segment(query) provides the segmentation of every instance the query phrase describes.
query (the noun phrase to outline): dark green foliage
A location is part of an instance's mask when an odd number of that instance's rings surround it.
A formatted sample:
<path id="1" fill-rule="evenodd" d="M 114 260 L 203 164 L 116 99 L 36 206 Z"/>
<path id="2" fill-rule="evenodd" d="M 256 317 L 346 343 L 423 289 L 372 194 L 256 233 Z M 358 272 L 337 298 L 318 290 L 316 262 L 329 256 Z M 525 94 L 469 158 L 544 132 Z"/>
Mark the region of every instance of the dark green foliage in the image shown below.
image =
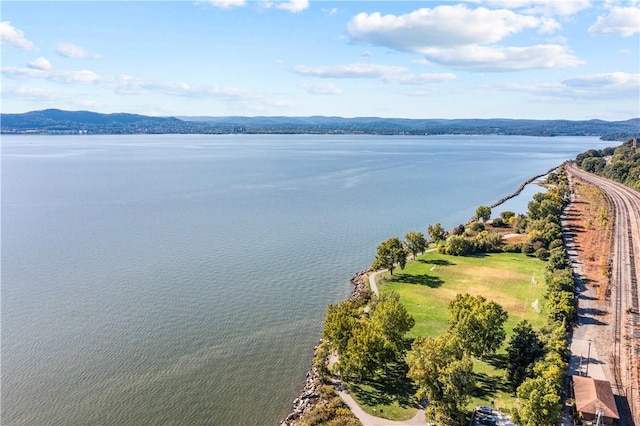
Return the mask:
<path id="1" fill-rule="evenodd" d="M 507 376 L 514 390 L 515 391 L 526 378 L 531 377 L 532 372 L 531 367 L 544 353 L 544 345 L 528 321 L 522 319 L 513 330 L 515 332 L 510 339 L 507 349 L 508 358 L 507 371 Z"/>
<path id="2" fill-rule="evenodd" d="M 393 275 L 395 264 L 399 265 L 401 269 L 404 269 L 408 253 L 400 240 L 396 237 L 392 237 L 380 244 L 377 249 L 376 257 L 372 265 L 372 269 L 389 269 L 391 275 Z"/>
<path id="3" fill-rule="evenodd" d="M 421 232 L 412 231 L 405 234 L 405 245 L 407 250 L 413 254 L 414 259 L 427 248 L 427 244 L 426 240 L 424 236 Z"/>
<path id="4" fill-rule="evenodd" d="M 446 232 L 440 223 L 439 222 L 433 225 L 428 225 L 427 230 L 427 232 L 431 239 L 434 243 L 437 243 L 444 240 L 446 236 Z"/>
<path id="5" fill-rule="evenodd" d="M 488 206 L 480 206 L 476 208 L 476 213 L 475 217 L 477 220 L 481 220 L 485 222 L 490 219 L 491 215 L 491 208 Z"/>
<path id="6" fill-rule="evenodd" d="M 548 259 L 548 263 L 547 268 L 548 271 L 553 271 L 559 269 L 564 269 L 569 267 L 569 261 L 567 257 L 567 254 L 564 248 L 559 248 L 554 249 L 550 251 L 550 255 Z"/>
<path id="7" fill-rule="evenodd" d="M 535 256 L 541 260 L 546 260 L 549 258 L 550 254 L 550 253 L 547 249 L 543 248 L 539 248 L 539 249 L 535 251 Z"/>
<path id="8" fill-rule="evenodd" d="M 470 226 L 471 231 L 476 232 L 480 232 L 485 230 L 485 224 L 481 222 L 473 222 Z"/>
<path id="9" fill-rule="evenodd" d="M 590 150 L 577 156 L 576 163 L 585 170 L 608 178 L 624 184 L 639 191 L 640 189 L 640 148 L 632 148 L 630 140 L 619 146 L 614 148 L 607 148 L 600 151 Z M 603 156 L 611 156 L 610 160 L 604 164 Z"/>
<path id="10" fill-rule="evenodd" d="M 505 252 L 516 253 L 521 253 L 522 251 L 522 244 L 511 244 L 503 246 L 502 250 Z"/>
<path id="11" fill-rule="evenodd" d="M 436 338 L 418 337 L 413 343 L 411 351 L 407 354 L 407 363 L 409 370 L 407 376 L 413 380 L 419 387 L 418 397 L 421 398 L 426 396 L 429 402 L 427 410 L 427 417 L 441 425 L 455 425 L 464 424 L 465 418 L 465 407 L 474 386 L 473 364 L 469 356 L 464 353 L 462 343 L 454 336 L 446 334 Z"/>
<path id="12" fill-rule="evenodd" d="M 464 255 L 469 254 L 474 250 L 473 243 L 468 238 L 458 235 L 452 235 L 447 239 L 446 248 L 446 254 L 457 256 L 461 256 Z"/>

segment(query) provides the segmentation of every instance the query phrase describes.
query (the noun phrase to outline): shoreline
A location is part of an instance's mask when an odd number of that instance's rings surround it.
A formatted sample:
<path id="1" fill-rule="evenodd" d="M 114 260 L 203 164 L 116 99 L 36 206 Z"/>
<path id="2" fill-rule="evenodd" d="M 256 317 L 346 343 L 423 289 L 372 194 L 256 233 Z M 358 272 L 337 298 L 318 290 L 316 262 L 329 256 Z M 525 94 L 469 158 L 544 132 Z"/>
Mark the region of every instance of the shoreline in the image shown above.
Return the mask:
<path id="1" fill-rule="evenodd" d="M 320 381 L 320 374 L 316 368 L 312 366 L 307 373 L 302 390 L 297 395 L 293 401 L 293 408 L 286 418 L 279 423 L 279 426 L 296 426 L 301 417 L 312 409 L 319 400 L 319 395 L 317 388 Z M 361 297 L 367 289 L 367 280 L 364 278 L 371 272 L 370 268 L 359 271 L 349 279 L 353 287 L 351 294 L 346 300 L 352 300 Z M 312 359 L 315 358 L 317 350 L 323 339 L 321 337 L 318 343 L 314 348 Z"/>
<path id="2" fill-rule="evenodd" d="M 312 409 L 319 400 L 319 395 L 317 391 L 320 375 L 316 368 L 312 366 L 307 373 L 302 390 L 296 396 L 293 401 L 293 408 L 286 418 L 279 423 L 279 426 L 296 426 L 303 415 Z M 353 290 L 347 300 L 359 298 L 367 288 L 368 281 L 363 278 L 373 271 L 369 268 L 361 270 L 353 275 L 350 280 L 353 286 Z M 523 191 L 525 187 L 541 177 L 545 176 L 558 169 L 560 165 L 550 169 L 546 172 L 530 178 L 525 181 L 512 193 L 500 199 L 489 206 L 492 209 L 519 195 Z M 314 359 L 319 345 L 322 341 L 322 336 L 314 349 L 312 360 Z M 475 217 L 466 222 L 468 223 L 475 222 Z"/>

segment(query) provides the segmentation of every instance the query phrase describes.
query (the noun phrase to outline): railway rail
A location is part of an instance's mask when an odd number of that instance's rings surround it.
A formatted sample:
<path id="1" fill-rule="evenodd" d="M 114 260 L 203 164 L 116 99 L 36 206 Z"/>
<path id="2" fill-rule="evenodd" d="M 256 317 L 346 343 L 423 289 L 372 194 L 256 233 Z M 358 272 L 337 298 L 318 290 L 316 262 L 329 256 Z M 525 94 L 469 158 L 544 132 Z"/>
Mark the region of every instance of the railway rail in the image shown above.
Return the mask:
<path id="1" fill-rule="evenodd" d="M 626 186 L 584 171 L 570 164 L 566 171 L 577 177 L 600 188 L 605 195 L 611 208 L 612 220 L 612 233 L 611 274 L 610 289 L 613 320 L 611 333 L 614 337 L 614 343 L 611 352 L 611 368 L 617 393 L 627 398 L 632 418 L 636 425 L 640 425 L 640 397 L 639 393 L 640 353 L 640 309 L 638 295 L 640 264 L 640 193 Z"/>

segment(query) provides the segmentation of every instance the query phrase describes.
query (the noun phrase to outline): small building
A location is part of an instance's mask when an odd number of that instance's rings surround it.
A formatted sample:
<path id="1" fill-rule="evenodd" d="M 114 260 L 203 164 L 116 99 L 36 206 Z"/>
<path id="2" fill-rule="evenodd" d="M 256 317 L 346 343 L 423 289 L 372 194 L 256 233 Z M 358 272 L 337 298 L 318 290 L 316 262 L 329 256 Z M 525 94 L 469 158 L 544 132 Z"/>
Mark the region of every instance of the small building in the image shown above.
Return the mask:
<path id="1" fill-rule="evenodd" d="M 620 419 L 610 382 L 602 380 L 597 380 L 589 377 L 577 376 L 572 376 L 573 382 L 573 388 L 577 412 L 581 414 L 583 420 L 596 423 L 595 422 L 600 415 L 600 425 L 612 425 L 613 421 Z"/>

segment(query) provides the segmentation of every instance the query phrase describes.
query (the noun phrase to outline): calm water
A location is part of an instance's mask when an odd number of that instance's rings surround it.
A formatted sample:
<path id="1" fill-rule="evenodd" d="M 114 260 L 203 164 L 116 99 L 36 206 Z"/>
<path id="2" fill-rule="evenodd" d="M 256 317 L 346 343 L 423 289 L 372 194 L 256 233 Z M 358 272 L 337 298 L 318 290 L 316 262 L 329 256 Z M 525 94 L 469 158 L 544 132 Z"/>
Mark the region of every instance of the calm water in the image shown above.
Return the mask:
<path id="1" fill-rule="evenodd" d="M 134 425 L 157 424 L 271 425 L 285 417 L 302 382 L 320 332 L 326 306 L 350 294 L 349 276 L 371 264 L 378 242 L 439 221 L 448 229 L 470 218 L 478 205 L 489 204 L 514 191 L 521 182 L 589 149 L 613 145 L 591 138 L 300 136 L 116 136 L 2 137 L 2 425 Z M 524 211 L 536 186 L 529 186 L 524 195 L 495 210 Z"/>

